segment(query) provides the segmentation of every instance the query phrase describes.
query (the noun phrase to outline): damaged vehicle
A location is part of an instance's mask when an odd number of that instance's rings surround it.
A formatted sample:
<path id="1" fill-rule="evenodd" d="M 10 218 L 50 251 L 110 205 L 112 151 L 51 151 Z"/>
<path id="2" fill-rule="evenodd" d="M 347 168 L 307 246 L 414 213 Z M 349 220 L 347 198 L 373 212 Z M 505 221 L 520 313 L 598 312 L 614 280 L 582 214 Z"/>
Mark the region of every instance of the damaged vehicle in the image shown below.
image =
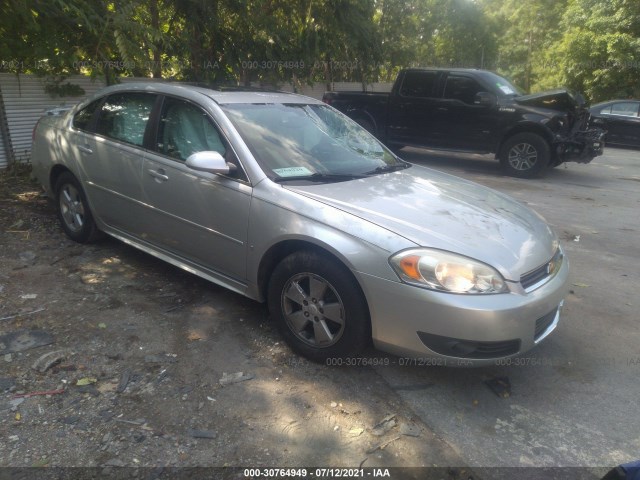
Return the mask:
<path id="1" fill-rule="evenodd" d="M 323 98 L 324 102 L 345 113 L 393 149 L 410 146 L 488 154 L 495 154 L 506 174 L 522 178 L 542 176 L 548 168 L 567 162 L 588 163 L 603 153 L 605 131 L 597 128 L 588 128 L 589 113 L 582 95 L 563 89 L 529 95 L 524 95 L 506 79 L 489 71 L 470 69 L 407 69 L 400 72 L 390 93 L 327 92 Z"/>
<path id="2" fill-rule="evenodd" d="M 110 86 L 61 116 L 44 116 L 35 127 L 32 154 L 33 172 L 56 205 L 62 229 L 74 241 L 85 243 L 107 234 L 185 270 L 252 299 L 267 303 L 272 318 L 293 350 L 315 361 L 332 362 L 356 358 L 371 342 L 380 349 L 407 357 L 437 359 L 438 364 L 455 366 L 487 364 L 525 352 L 544 340 L 558 326 L 570 269 L 556 235 L 537 213 L 500 192 L 401 160 L 358 124 L 318 100 L 293 94 L 258 92 L 233 92 L 156 82 Z"/>

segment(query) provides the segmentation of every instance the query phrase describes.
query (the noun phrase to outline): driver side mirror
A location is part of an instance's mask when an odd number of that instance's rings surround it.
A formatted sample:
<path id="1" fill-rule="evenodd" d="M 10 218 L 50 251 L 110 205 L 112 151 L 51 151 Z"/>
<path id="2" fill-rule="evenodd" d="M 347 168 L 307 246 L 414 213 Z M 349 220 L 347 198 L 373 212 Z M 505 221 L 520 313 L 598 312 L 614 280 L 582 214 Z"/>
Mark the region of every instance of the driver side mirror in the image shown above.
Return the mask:
<path id="1" fill-rule="evenodd" d="M 219 152 L 213 151 L 202 151 L 191 154 L 186 161 L 186 165 L 193 170 L 216 174 L 229 174 L 237 169 L 236 165 L 227 162 Z"/>
<path id="2" fill-rule="evenodd" d="M 476 105 L 488 107 L 492 107 L 497 105 L 497 97 L 495 94 L 488 92 L 480 92 L 475 95 L 474 101 L 474 105 Z"/>

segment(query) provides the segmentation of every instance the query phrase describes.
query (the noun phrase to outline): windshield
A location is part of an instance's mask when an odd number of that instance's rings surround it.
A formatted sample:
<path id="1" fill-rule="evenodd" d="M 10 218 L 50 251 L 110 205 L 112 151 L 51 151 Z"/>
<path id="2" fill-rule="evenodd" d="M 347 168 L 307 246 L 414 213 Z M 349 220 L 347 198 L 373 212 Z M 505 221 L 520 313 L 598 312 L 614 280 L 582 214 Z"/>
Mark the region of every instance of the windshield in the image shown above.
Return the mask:
<path id="1" fill-rule="evenodd" d="M 348 118 L 325 105 L 281 104 L 231 104 L 222 107 L 243 138 L 261 167 L 270 178 L 276 181 L 307 179 L 317 181 L 337 181 L 380 173 L 409 166 L 391 153 L 376 139 L 364 129 Z"/>

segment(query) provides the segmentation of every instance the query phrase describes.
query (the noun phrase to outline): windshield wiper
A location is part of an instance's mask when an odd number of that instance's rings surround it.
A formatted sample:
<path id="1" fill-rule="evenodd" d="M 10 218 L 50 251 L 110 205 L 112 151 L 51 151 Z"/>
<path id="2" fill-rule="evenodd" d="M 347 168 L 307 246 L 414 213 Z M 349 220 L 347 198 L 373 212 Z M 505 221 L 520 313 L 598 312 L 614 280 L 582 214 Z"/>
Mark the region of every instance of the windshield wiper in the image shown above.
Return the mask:
<path id="1" fill-rule="evenodd" d="M 371 171 L 365 173 L 365 175 L 374 175 L 382 173 L 387 173 L 408 168 L 412 165 L 409 163 L 405 162 L 403 163 L 399 163 L 391 165 L 387 165 L 378 167 Z"/>
<path id="2" fill-rule="evenodd" d="M 357 174 L 336 174 L 318 173 L 314 173 L 310 175 L 300 175 L 284 177 L 278 177 L 272 180 L 275 182 L 280 183 L 288 181 L 304 180 L 314 182 L 329 182 L 333 181 L 337 182 L 363 178 L 367 175 Z"/>

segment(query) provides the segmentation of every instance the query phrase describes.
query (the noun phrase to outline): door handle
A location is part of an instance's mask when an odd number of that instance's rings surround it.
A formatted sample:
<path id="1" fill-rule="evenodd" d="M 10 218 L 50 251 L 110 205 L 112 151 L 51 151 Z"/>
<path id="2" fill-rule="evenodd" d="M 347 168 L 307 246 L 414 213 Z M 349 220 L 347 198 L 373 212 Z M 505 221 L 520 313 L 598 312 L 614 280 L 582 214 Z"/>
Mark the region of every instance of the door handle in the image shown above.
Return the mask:
<path id="1" fill-rule="evenodd" d="M 160 182 L 164 182 L 169 180 L 169 177 L 164 173 L 166 172 L 162 169 L 156 170 L 149 169 L 148 171 L 149 175 L 150 175 L 156 179 L 156 181 Z"/>
<path id="2" fill-rule="evenodd" d="M 78 145 L 77 147 L 79 151 L 80 151 L 87 154 L 91 154 L 93 153 L 92 149 L 88 146 L 86 146 Z"/>

